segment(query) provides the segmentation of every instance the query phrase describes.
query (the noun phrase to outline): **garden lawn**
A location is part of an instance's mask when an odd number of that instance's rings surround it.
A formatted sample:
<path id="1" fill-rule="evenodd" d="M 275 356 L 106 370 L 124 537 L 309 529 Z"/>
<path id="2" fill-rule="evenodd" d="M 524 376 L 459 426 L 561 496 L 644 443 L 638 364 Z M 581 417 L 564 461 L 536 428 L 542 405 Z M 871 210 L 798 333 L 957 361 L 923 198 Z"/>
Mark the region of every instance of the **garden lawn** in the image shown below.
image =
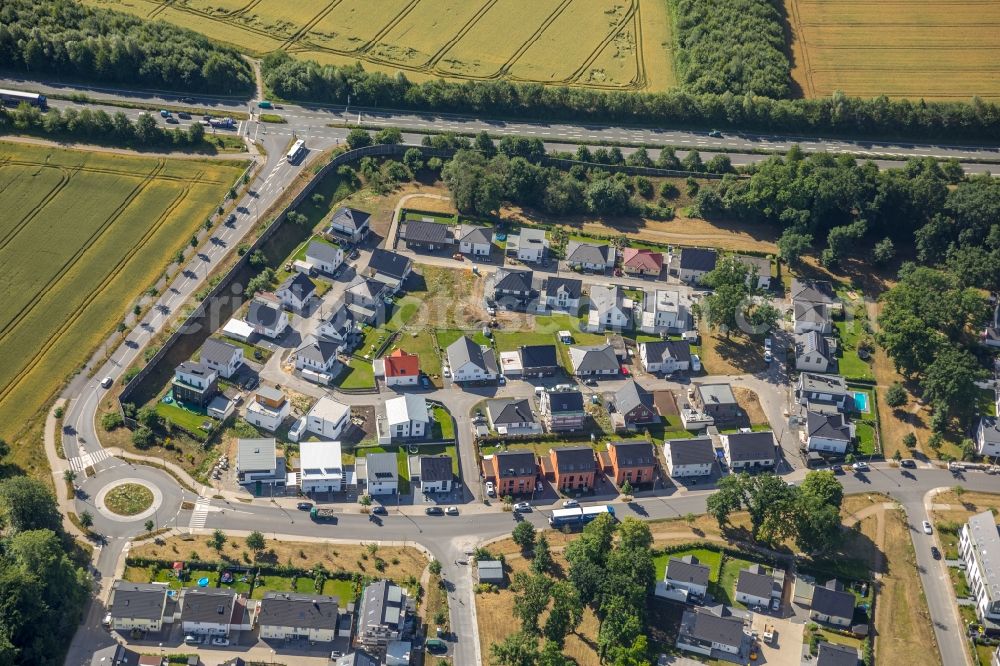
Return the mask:
<path id="1" fill-rule="evenodd" d="M 523 346 L 544 345 L 553 345 L 556 341 L 554 333 L 549 331 L 542 332 L 534 331 L 520 331 L 498 330 L 493 333 L 496 346 L 497 352 L 515 351 L 519 349 Z"/>
<path id="2" fill-rule="evenodd" d="M 346 390 L 359 389 L 374 388 L 375 384 L 374 370 L 371 362 L 352 357 L 348 363 L 345 371 L 338 377 L 339 387 Z"/>
<path id="3" fill-rule="evenodd" d="M 735 589 L 740 571 L 750 566 L 755 563 L 749 561 L 727 555 L 723 564 L 716 589 L 712 590 L 710 585 L 710 590 L 716 599 L 728 604 L 742 608 L 746 607 L 735 599 Z"/>
<path id="4" fill-rule="evenodd" d="M 455 439 L 455 428 L 453 419 L 449 412 L 444 408 L 440 406 L 434 406 L 432 411 L 434 419 L 434 437 L 438 439 L 451 440 Z"/>
<path id="5" fill-rule="evenodd" d="M 489 345 L 491 341 L 478 330 L 470 336 L 468 331 L 453 329 L 436 330 L 436 337 L 438 345 L 444 355 L 446 353 L 447 347 L 459 339 L 464 336 L 469 336 L 476 343 L 482 345 Z"/>
<path id="6" fill-rule="evenodd" d="M 205 421 L 212 421 L 211 417 L 184 408 L 172 403 L 168 404 L 160 400 L 155 404 L 155 411 L 165 419 L 196 436 L 204 436 L 205 432 L 201 427 Z"/>
<path id="7" fill-rule="evenodd" d="M 848 322 L 847 318 L 833 321 L 838 332 L 841 355 L 838 359 L 839 374 L 849 379 L 857 379 L 874 380 L 873 364 L 863 360 L 857 355 L 857 346 L 862 334 L 863 321 L 856 319 Z"/>
<path id="8" fill-rule="evenodd" d="M 409 353 L 418 355 L 420 362 L 420 368 L 421 372 L 434 380 L 440 376 L 442 369 L 441 359 L 435 346 L 435 334 L 433 330 L 425 328 L 417 332 L 408 331 L 396 342 L 396 347 L 403 349 Z M 439 378 L 434 384 L 441 387 Z"/>
<path id="9" fill-rule="evenodd" d="M 858 440 L 857 447 L 857 455 L 866 456 L 872 456 L 876 454 L 875 437 L 875 430 L 871 425 L 862 421 L 855 421 L 855 432 Z"/>
<path id="10" fill-rule="evenodd" d="M 709 579 L 710 583 L 718 583 L 722 566 L 722 553 L 718 551 L 701 548 L 694 548 L 665 554 L 658 555 L 654 557 L 654 564 L 656 568 L 656 581 L 662 581 L 670 558 L 681 558 L 688 555 L 692 555 L 696 557 L 700 563 L 710 568 Z"/>

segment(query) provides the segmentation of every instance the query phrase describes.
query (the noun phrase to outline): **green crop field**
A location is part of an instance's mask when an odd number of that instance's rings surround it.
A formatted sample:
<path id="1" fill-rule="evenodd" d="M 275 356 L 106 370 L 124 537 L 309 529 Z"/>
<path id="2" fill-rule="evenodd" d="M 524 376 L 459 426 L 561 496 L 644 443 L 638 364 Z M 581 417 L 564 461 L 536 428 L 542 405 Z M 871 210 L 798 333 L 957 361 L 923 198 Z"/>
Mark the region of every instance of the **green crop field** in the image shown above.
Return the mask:
<path id="1" fill-rule="evenodd" d="M 350 64 L 360 61 L 370 68 L 393 72 L 401 70 L 414 79 L 499 79 L 620 90 L 665 90 L 674 84 L 667 3 L 663 0 L 403 0 L 320 0 L 81 0 L 86 4 L 116 9 L 143 17 L 160 19 L 188 28 L 256 55 L 284 49 L 297 57 L 333 64 Z"/>
<path id="2" fill-rule="evenodd" d="M 47 403 L 70 374 L 81 365 L 131 309 L 133 301 L 161 275 L 169 261 L 218 204 L 242 171 L 243 163 L 141 158 L 4 143 L 0 144 L 0 265 L 5 266 L 0 275 L 0 348 L 0 436 L 13 442 L 32 417 Z M 15 446 L 14 462 L 31 472 L 37 465 L 38 452 Z"/>

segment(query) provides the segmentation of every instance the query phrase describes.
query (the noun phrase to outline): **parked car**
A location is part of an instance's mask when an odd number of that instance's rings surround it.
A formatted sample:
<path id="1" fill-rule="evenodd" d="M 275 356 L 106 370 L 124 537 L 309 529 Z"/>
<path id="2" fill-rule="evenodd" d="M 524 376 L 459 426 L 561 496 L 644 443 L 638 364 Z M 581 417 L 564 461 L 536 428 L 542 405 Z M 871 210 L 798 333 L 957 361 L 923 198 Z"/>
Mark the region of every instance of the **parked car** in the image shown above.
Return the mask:
<path id="1" fill-rule="evenodd" d="M 773 360 L 773 355 L 770 349 L 766 350 L 765 351 L 763 356 L 765 363 L 771 363 Z"/>
<path id="2" fill-rule="evenodd" d="M 454 516 L 460 515 L 459 514 L 459 509 L 455 506 L 449 506 L 446 510 L 447 515 Z"/>
<path id="3" fill-rule="evenodd" d="M 831 469 L 834 473 L 835 474 L 839 475 L 844 473 L 843 467 L 838 464 L 836 464 L 831 467 Z"/>
<path id="4" fill-rule="evenodd" d="M 517 512 L 531 512 L 533 507 L 527 502 L 519 502 L 514 505 L 513 509 Z"/>
<path id="5" fill-rule="evenodd" d="M 102 379 L 100 384 L 102 388 L 109 389 L 114 380 L 109 376 L 107 376 Z"/>
<path id="6" fill-rule="evenodd" d="M 433 506 L 425 508 L 425 514 L 431 516 L 437 516 L 444 515 L 444 511 L 441 507 Z"/>
<path id="7" fill-rule="evenodd" d="M 764 347 L 765 351 L 771 351 L 772 347 L 772 342 L 770 337 L 764 339 Z"/>
<path id="8" fill-rule="evenodd" d="M 496 493 L 495 491 L 495 487 L 492 481 L 487 481 L 485 486 L 487 495 L 491 497 L 494 497 Z"/>
<path id="9" fill-rule="evenodd" d="M 188 644 L 197 644 L 201 643 L 201 638 L 194 635 L 189 634 L 184 637 L 184 642 Z"/>
<path id="10" fill-rule="evenodd" d="M 102 620 L 102 624 L 105 628 L 109 628 L 111 626 L 112 622 L 112 618 L 110 613 L 107 613 Z"/>
<path id="11" fill-rule="evenodd" d="M 691 354 L 691 370 L 695 372 L 700 372 L 702 367 L 701 363 L 700 358 L 697 354 Z"/>
<path id="12" fill-rule="evenodd" d="M 160 109 L 159 113 L 161 117 L 166 118 L 171 117 L 171 112 L 166 110 Z"/>
<path id="13" fill-rule="evenodd" d="M 772 611 L 777 612 L 780 608 L 781 603 L 781 599 L 777 597 L 772 598 L 770 606 Z"/>
<path id="14" fill-rule="evenodd" d="M 176 118 L 172 116 L 168 116 L 165 118 L 165 122 L 169 124 L 178 124 L 179 122 L 180 121 Z"/>
<path id="15" fill-rule="evenodd" d="M 231 643 L 228 638 L 221 637 L 217 637 L 212 639 L 211 644 L 217 646 L 227 646 Z"/>
<path id="16" fill-rule="evenodd" d="M 574 508 L 579 506 L 579 502 L 574 499 L 568 499 L 563 502 L 562 505 L 563 508 Z"/>
<path id="17" fill-rule="evenodd" d="M 298 502 L 296 506 L 298 510 L 302 510 L 306 511 L 310 510 L 314 505 L 310 502 Z"/>
<path id="18" fill-rule="evenodd" d="M 387 510 L 384 506 L 380 505 L 376 505 L 371 508 L 371 513 L 375 515 L 387 515 Z"/>
<path id="19" fill-rule="evenodd" d="M 191 120 L 191 114 L 186 112 L 178 112 L 177 116 L 181 119 Z"/>
<path id="20" fill-rule="evenodd" d="M 916 462 L 912 459 L 902 459 L 899 464 L 903 468 L 916 468 Z"/>
<path id="21" fill-rule="evenodd" d="M 924 533 L 930 536 L 933 532 L 932 526 L 931 526 L 930 522 L 926 520 L 922 522 L 922 528 Z"/>
<path id="22" fill-rule="evenodd" d="M 862 461 L 863 462 L 856 462 L 853 467 L 855 472 L 866 472 L 870 471 L 870 467 L 867 463 Z"/>
<path id="23" fill-rule="evenodd" d="M 588 386 L 594 387 L 598 386 L 598 382 L 596 379 L 592 378 L 588 378 L 584 380 L 584 384 Z"/>

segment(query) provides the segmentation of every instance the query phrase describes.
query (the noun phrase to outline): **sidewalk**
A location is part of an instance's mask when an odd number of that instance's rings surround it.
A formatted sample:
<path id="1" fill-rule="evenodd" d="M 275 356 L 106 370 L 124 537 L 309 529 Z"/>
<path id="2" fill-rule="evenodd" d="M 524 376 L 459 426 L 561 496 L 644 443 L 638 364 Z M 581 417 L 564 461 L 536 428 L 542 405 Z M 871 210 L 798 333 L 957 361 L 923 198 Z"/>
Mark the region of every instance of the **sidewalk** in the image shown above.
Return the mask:
<path id="1" fill-rule="evenodd" d="M 64 472 L 70 468 L 68 461 L 58 455 L 56 444 L 57 430 L 57 420 L 55 414 L 56 409 L 61 408 L 65 411 L 68 406 L 68 400 L 59 397 L 53 405 L 47 415 L 44 430 L 44 448 L 51 468 L 55 493 L 57 504 L 62 515 L 63 526 L 66 532 L 78 539 L 85 540 L 86 537 L 68 517 L 69 513 L 77 511 L 73 500 L 66 497 L 65 488 Z"/>

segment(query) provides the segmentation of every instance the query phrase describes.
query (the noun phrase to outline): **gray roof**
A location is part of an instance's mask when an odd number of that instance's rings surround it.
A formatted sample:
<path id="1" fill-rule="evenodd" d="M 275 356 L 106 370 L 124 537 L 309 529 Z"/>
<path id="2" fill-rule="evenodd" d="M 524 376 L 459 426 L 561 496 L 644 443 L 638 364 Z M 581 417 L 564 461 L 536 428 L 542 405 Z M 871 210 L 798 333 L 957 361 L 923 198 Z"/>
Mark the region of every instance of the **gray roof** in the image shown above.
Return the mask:
<path id="1" fill-rule="evenodd" d="M 521 227 L 518 232 L 520 238 L 521 246 L 523 247 L 526 241 L 530 243 L 541 243 L 545 241 L 546 233 L 544 229 L 528 227 Z"/>
<path id="2" fill-rule="evenodd" d="M 807 280 L 793 279 L 790 294 L 792 301 L 796 301 L 832 304 L 836 298 L 836 295 L 831 283 L 825 280 Z"/>
<path id="3" fill-rule="evenodd" d="M 766 573 L 761 573 L 761 568 L 755 565 L 749 569 L 745 569 L 740 571 L 736 587 L 736 591 L 751 595 L 756 597 L 771 598 L 775 585 L 774 579 Z"/>
<path id="4" fill-rule="evenodd" d="M 591 309 L 600 312 L 605 312 L 616 307 L 620 309 L 624 307 L 624 292 L 622 288 L 617 286 L 593 285 L 590 290 L 589 296 Z"/>
<path id="5" fill-rule="evenodd" d="M 115 643 L 107 647 L 99 649 L 93 652 L 90 661 L 90 666 L 133 666 L 138 664 L 140 655 L 136 652 L 127 648 L 123 645 L 119 643 Z"/>
<path id="6" fill-rule="evenodd" d="M 295 355 L 312 360 L 315 362 L 325 364 L 332 358 L 336 357 L 339 344 L 310 335 L 303 340 L 301 345 L 295 351 Z"/>
<path id="7" fill-rule="evenodd" d="M 157 620 L 161 620 L 166 599 L 168 586 L 164 584 L 156 584 L 134 583 L 123 580 L 115 580 L 113 584 L 112 602 L 108 610 L 112 618 Z"/>
<path id="8" fill-rule="evenodd" d="M 652 393 L 648 391 L 638 384 L 634 379 L 630 378 L 615 392 L 615 401 L 618 412 L 624 415 L 628 414 L 635 409 L 643 405 L 650 410 L 655 412 Z"/>
<path id="9" fill-rule="evenodd" d="M 379 248 L 375 248 L 372 252 L 368 268 L 379 274 L 396 279 L 401 280 L 411 264 L 411 260 L 405 256 Z"/>
<path id="10" fill-rule="evenodd" d="M 680 265 L 680 269 L 709 272 L 715 268 L 718 256 L 717 252 L 713 250 L 698 248 L 686 248 L 681 251 Z"/>
<path id="11" fill-rule="evenodd" d="M 670 360 L 689 363 L 691 359 L 690 345 L 687 341 L 669 340 L 642 343 L 646 352 L 647 358 L 661 363 Z"/>
<path id="12" fill-rule="evenodd" d="M 383 626 L 395 630 L 401 628 L 406 598 L 405 593 L 401 588 L 390 581 L 380 580 L 370 584 L 364 589 L 361 602 L 359 622 L 359 634 L 364 634 L 369 628 Z"/>
<path id="13" fill-rule="evenodd" d="M 451 230 L 449 225 L 441 223 L 418 220 L 408 220 L 406 224 L 403 236 L 406 240 L 411 241 L 423 242 L 437 244 L 445 244 L 451 242 L 450 234 Z"/>
<path id="14" fill-rule="evenodd" d="M 851 438 L 850 428 L 842 414 L 836 413 L 826 414 L 812 411 L 807 411 L 807 432 L 810 437 L 815 436 L 835 440 L 849 441 Z"/>
<path id="15" fill-rule="evenodd" d="M 204 377 L 207 377 L 216 373 L 216 371 L 203 363 L 190 361 L 184 361 L 177 366 L 177 370 L 192 375 Z"/>
<path id="16" fill-rule="evenodd" d="M 239 439 L 237 465 L 240 470 L 274 470 L 276 465 L 276 440 L 272 438 L 263 438 L 259 439 Z"/>
<path id="17" fill-rule="evenodd" d="M 520 347 L 521 362 L 523 370 L 529 370 L 539 368 L 553 368 L 559 365 L 557 349 L 554 345 L 530 345 Z"/>
<path id="18" fill-rule="evenodd" d="M 776 458 L 776 448 L 774 436 L 770 430 L 765 432 L 734 433 L 727 435 L 729 444 L 729 454 L 732 461 L 771 459 Z"/>
<path id="19" fill-rule="evenodd" d="M 396 454 L 392 453 L 371 453 L 365 456 L 366 462 L 366 477 L 369 482 L 384 482 L 397 480 L 398 469 Z"/>
<path id="20" fill-rule="evenodd" d="M 555 447 L 551 449 L 555 456 L 555 464 L 558 471 L 562 473 L 567 472 L 593 471 L 595 468 L 595 459 L 594 450 L 588 446 L 578 446 L 576 447 Z"/>
<path id="21" fill-rule="evenodd" d="M 565 291 L 568 298 L 572 299 L 576 299 L 580 298 L 582 291 L 582 280 L 573 278 L 550 277 L 546 280 L 544 288 L 545 295 L 555 297 L 561 288 Z"/>
<path id="22" fill-rule="evenodd" d="M 258 621 L 261 626 L 287 627 L 321 629 L 336 629 L 338 620 L 338 597 L 270 591 L 266 593 L 260 605 Z"/>
<path id="23" fill-rule="evenodd" d="M 566 254 L 566 260 L 571 263 L 588 264 L 607 264 L 609 253 L 609 247 L 606 243 L 600 245 L 571 240 L 567 243 Z"/>
<path id="24" fill-rule="evenodd" d="M 794 336 L 796 352 L 795 353 L 796 357 L 808 354 L 817 353 L 829 360 L 829 349 L 825 339 L 822 334 L 816 331 L 810 331 L 802 334 L 798 334 Z"/>
<path id="25" fill-rule="evenodd" d="M 492 241 L 493 233 L 492 228 L 472 225 L 462 224 L 459 228 L 458 237 L 461 242 L 466 242 L 472 244 L 490 244 Z"/>
<path id="26" fill-rule="evenodd" d="M 241 348 L 215 338 L 209 338 L 205 340 L 201 349 L 200 359 L 204 362 L 210 361 L 224 365 L 229 363 L 234 354 L 238 353 Z"/>
<path id="27" fill-rule="evenodd" d="M 299 300 L 303 300 L 316 291 L 316 284 L 303 273 L 295 272 L 284 280 L 279 286 L 277 291 L 282 291 L 287 290 L 294 294 Z"/>
<path id="28" fill-rule="evenodd" d="M 495 272 L 493 284 L 494 289 L 498 291 L 525 293 L 530 292 L 532 288 L 533 273 L 529 270 L 515 270 L 500 268 Z"/>
<path id="29" fill-rule="evenodd" d="M 771 261 L 767 257 L 763 257 L 748 255 L 736 255 L 736 258 L 745 265 L 757 268 L 758 277 L 771 277 Z"/>
<path id="30" fill-rule="evenodd" d="M 841 585 L 833 578 L 825 585 L 821 586 L 817 585 L 814 589 L 811 605 L 811 609 L 821 614 L 832 617 L 852 619 L 855 606 L 855 596 L 850 592 L 844 591 Z"/>
<path id="31" fill-rule="evenodd" d="M 994 416 L 987 416 L 980 417 L 980 426 L 985 444 L 1000 444 L 1000 419 Z"/>
<path id="32" fill-rule="evenodd" d="M 236 597 L 236 591 L 226 588 L 207 588 L 189 587 L 184 589 L 181 617 L 181 621 L 225 624 L 229 624 L 231 619 Z"/>
<path id="33" fill-rule="evenodd" d="M 684 610 L 679 634 L 689 636 L 700 641 L 715 643 L 737 647 L 741 646 L 744 639 L 743 626 L 742 620 L 731 617 L 721 617 L 703 609 Z"/>
<path id="34" fill-rule="evenodd" d="M 264 385 L 260 385 L 255 392 L 257 396 L 272 401 L 281 401 L 285 399 L 284 393 L 280 390 L 276 388 Z"/>
<path id="35" fill-rule="evenodd" d="M 827 642 L 820 642 L 816 666 L 858 666 L 859 656 L 856 648 L 850 646 L 834 644 Z"/>
<path id="36" fill-rule="evenodd" d="M 805 322 L 824 325 L 831 320 L 828 304 L 820 303 L 815 303 L 800 301 L 793 302 L 794 318 L 796 322 Z"/>
<path id="37" fill-rule="evenodd" d="M 307 259 L 312 258 L 328 263 L 336 263 L 338 260 L 338 253 L 341 252 L 340 248 L 324 242 L 312 240 L 307 247 L 306 254 Z"/>
<path id="38" fill-rule="evenodd" d="M 366 300 L 373 300 L 379 297 L 385 291 L 386 285 L 376 280 L 363 277 L 359 275 L 349 284 L 345 292 Z"/>
<path id="39" fill-rule="evenodd" d="M 531 403 L 529 399 L 517 399 L 508 398 L 504 399 L 487 400 L 487 410 L 495 426 L 524 423 L 532 423 L 536 421 L 531 409 Z"/>
<path id="40" fill-rule="evenodd" d="M 481 560 L 477 562 L 477 573 L 480 581 L 502 581 L 504 578 L 503 564 L 499 561 L 495 560 Z"/>
<path id="41" fill-rule="evenodd" d="M 737 404 L 732 388 L 729 384 L 702 384 L 697 387 L 697 391 L 703 404 L 706 405 L 733 405 Z"/>
<path id="42" fill-rule="evenodd" d="M 702 464 L 712 464 L 715 459 L 714 447 L 711 438 L 703 437 L 699 438 L 671 440 L 665 441 L 665 447 L 669 448 L 672 464 L 676 466 Z"/>
<path id="43" fill-rule="evenodd" d="M 449 363 L 453 371 L 470 362 L 487 372 L 495 373 L 497 371 L 495 355 L 491 349 L 485 349 L 480 345 L 467 336 L 463 336 L 447 347 L 447 355 Z"/>
<path id="44" fill-rule="evenodd" d="M 571 346 L 569 352 L 574 372 L 589 371 L 613 371 L 617 372 L 620 366 L 612 344 L 589 346 Z"/>
<path id="45" fill-rule="evenodd" d="M 369 213 L 355 209 L 346 207 L 342 207 L 335 212 L 331 218 L 331 225 L 335 224 L 343 228 L 357 230 L 362 228 L 368 224 L 370 217 Z"/>
<path id="46" fill-rule="evenodd" d="M 262 326 L 266 328 L 271 328 L 278 322 L 281 312 L 277 305 L 260 299 L 255 299 L 250 303 L 246 320 L 249 324 Z"/>
<path id="47" fill-rule="evenodd" d="M 449 481 L 453 479 L 452 460 L 450 456 L 446 455 L 439 455 L 437 456 L 420 456 L 419 461 L 419 473 L 421 482 L 434 481 Z"/>
<path id="48" fill-rule="evenodd" d="M 710 568 L 700 563 L 696 556 L 692 555 L 688 555 L 681 557 L 669 557 L 666 573 L 666 578 L 673 580 L 691 584 L 707 586 L 709 582 L 710 574 Z"/>
<path id="49" fill-rule="evenodd" d="M 549 411 L 553 414 L 558 414 L 570 412 L 582 412 L 584 409 L 584 402 L 582 392 L 574 391 L 549 392 Z"/>
<path id="50" fill-rule="evenodd" d="M 531 450 L 502 451 L 494 453 L 494 458 L 496 461 L 500 477 L 525 476 L 534 475 L 537 470 L 537 466 L 534 454 Z"/>
<path id="51" fill-rule="evenodd" d="M 616 453 L 616 457 L 619 467 L 627 468 L 630 467 L 644 467 L 656 464 L 656 458 L 653 446 L 649 441 L 634 441 L 632 442 L 611 442 L 608 447 L 613 447 Z"/>
<path id="52" fill-rule="evenodd" d="M 800 374 L 799 383 L 799 387 L 806 392 L 828 393 L 834 395 L 844 394 L 845 395 L 849 393 L 845 380 L 842 376 L 836 375 L 827 375 L 804 372 Z"/>
<path id="53" fill-rule="evenodd" d="M 967 527 L 973 547 L 972 551 L 979 566 L 981 576 L 991 602 L 1000 600 L 1000 535 L 993 514 L 988 510 L 968 518 Z"/>
<path id="54" fill-rule="evenodd" d="M 358 650 L 338 658 L 335 662 L 335 666 L 381 666 L 382 662 L 377 658 L 362 650 Z"/>

